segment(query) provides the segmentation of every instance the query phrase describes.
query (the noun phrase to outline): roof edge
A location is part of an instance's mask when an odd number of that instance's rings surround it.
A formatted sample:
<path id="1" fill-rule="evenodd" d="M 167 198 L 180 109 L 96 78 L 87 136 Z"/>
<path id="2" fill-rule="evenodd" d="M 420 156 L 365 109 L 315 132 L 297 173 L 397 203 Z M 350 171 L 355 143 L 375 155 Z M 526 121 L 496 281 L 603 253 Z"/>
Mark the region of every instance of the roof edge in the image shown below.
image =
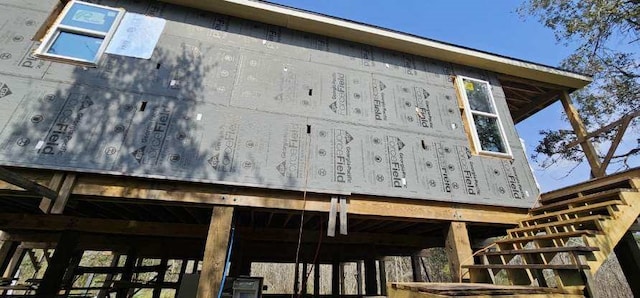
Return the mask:
<path id="1" fill-rule="evenodd" d="M 265 2 L 259 2 L 248 0 L 160 0 L 166 2 L 262 22 L 302 31 L 352 41 L 438 60 L 472 67 L 536 81 L 552 84 L 570 89 L 580 89 L 588 84 L 593 80 L 589 76 L 535 63 L 445 43 L 391 30 L 314 13 Z"/>

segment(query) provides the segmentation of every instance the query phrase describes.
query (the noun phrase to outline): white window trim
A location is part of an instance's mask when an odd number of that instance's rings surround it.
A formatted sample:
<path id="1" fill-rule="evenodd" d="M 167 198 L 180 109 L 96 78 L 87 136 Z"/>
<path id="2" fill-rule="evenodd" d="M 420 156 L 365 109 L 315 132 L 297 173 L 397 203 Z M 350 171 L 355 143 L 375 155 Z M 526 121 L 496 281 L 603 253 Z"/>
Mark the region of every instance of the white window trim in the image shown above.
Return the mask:
<path id="1" fill-rule="evenodd" d="M 512 151 L 510 147 L 500 115 L 491 90 L 491 84 L 487 81 L 464 76 L 458 75 L 455 80 L 456 87 L 460 98 L 462 99 L 463 109 L 467 124 L 470 129 L 469 134 L 473 143 L 474 149 L 478 154 L 506 158 L 513 158 Z M 481 144 L 473 116 L 475 114 L 495 118 L 497 119 L 499 130 L 503 145 L 506 149 L 506 153 L 483 150 Z M 470 107 L 469 100 L 464 85 L 463 80 L 468 80 L 486 84 L 489 95 L 489 99 L 496 114 L 473 110 Z"/>
<path id="2" fill-rule="evenodd" d="M 64 62 L 70 62 L 86 66 L 97 66 L 117 28 L 120 22 L 124 16 L 125 10 L 121 8 L 117 8 L 101 5 L 81 1 L 71 0 L 65 6 L 55 21 L 51 26 L 42 40 L 42 42 L 35 52 L 36 57 Z M 75 3 L 116 11 L 118 13 L 111 27 L 107 33 L 85 29 L 73 26 L 69 26 L 60 24 Z M 48 53 L 48 51 L 62 31 L 89 36 L 103 38 L 103 42 L 98 50 L 96 55 L 93 60 L 86 60 L 67 56 Z"/>

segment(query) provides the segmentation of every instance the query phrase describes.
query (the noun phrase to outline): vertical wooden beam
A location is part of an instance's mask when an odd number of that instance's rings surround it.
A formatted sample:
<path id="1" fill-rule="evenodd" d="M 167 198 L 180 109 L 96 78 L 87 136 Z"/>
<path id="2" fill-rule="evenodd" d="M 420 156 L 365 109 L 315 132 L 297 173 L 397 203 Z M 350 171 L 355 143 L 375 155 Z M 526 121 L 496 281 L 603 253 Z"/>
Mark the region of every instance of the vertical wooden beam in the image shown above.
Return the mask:
<path id="1" fill-rule="evenodd" d="M 59 190 L 63 180 L 65 176 L 65 172 L 55 172 L 49 183 L 49 188 L 56 192 Z M 53 200 L 49 198 L 45 197 L 42 197 L 39 207 L 43 213 L 49 213 L 53 204 Z"/>
<path id="2" fill-rule="evenodd" d="M 627 231 L 625 234 L 615 247 L 614 250 L 620 264 L 622 271 L 624 274 L 630 287 L 634 297 L 640 297 L 640 250 L 632 232 Z"/>
<path id="3" fill-rule="evenodd" d="M 317 260 L 316 263 L 314 265 L 314 297 L 319 297 L 320 295 L 320 264 Z"/>
<path id="4" fill-rule="evenodd" d="M 62 214 L 65 208 L 71 193 L 74 184 L 76 180 L 76 173 L 70 173 L 66 175 L 66 176 L 58 193 L 58 195 L 51 209 L 51 214 Z"/>
<path id="5" fill-rule="evenodd" d="M 345 263 L 341 262 L 339 267 L 340 271 L 339 270 L 340 280 L 340 293 L 341 295 L 345 295 L 346 291 L 345 286 L 346 288 L 345 281 Z"/>
<path id="6" fill-rule="evenodd" d="M 120 279 L 121 282 L 131 282 L 133 275 L 133 270 L 135 266 L 137 257 L 137 253 L 134 249 L 130 249 L 127 253 L 123 271 L 122 275 Z M 116 298 L 127 298 L 129 290 L 129 287 L 124 287 L 117 290 L 116 294 Z"/>
<path id="7" fill-rule="evenodd" d="M 340 263 L 338 260 L 334 260 L 332 264 L 332 268 L 331 289 L 331 296 L 334 297 L 340 297 Z"/>
<path id="8" fill-rule="evenodd" d="M 357 276 L 356 278 L 357 282 L 357 295 L 359 296 L 363 295 L 363 264 L 361 260 L 358 260 L 356 264 Z"/>
<path id="9" fill-rule="evenodd" d="M 113 258 L 111 262 L 109 267 L 112 268 L 117 267 L 119 262 L 120 255 L 116 253 L 114 253 Z M 103 286 L 104 287 L 105 287 L 112 284 L 111 283 L 113 279 L 113 274 L 107 274 L 104 281 Z M 105 298 L 108 293 L 107 289 L 101 289 L 98 294 L 96 298 Z"/>
<path id="10" fill-rule="evenodd" d="M 589 139 L 586 138 L 588 133 L 584 124 L 567 91 L 563 91 L 560 98 L 566 114 L 578 140 L 582 140 L 580 144 L 591 168 L 591 173 L 592 177 L 599 177 L 601 176 L 599 172 L 601 165 L 600 160 L 596 151 Z"/>
<path id="11" fill-rule="evenodd" d="M 365 295 L 370 296 L 378 296 L 378 291 L 376 268 L 375 258 L 371 257 L 367 257 L 364 262 L 365 280 Z"/>
<path id="12" fill-rule="evenodd" d="M 293 290 L 296 295 L 299 293 L 299 283 L 300 269 L 300 265 L 299 263 L 295 263 L 294 266 L 295 267 L 294 278 Z"/>
<path id="13" fill-rule="evenodd" d="M 215 206 L 213 210 L 208 233 L 206 241 L 202 268 L 199 281 L 197 295 L 198 298 L 205 298 L 218 297 L 219 291 L 222 285 L 222 281 L 226 262 L 226 258 L 230 235 L 234 210 L 234 207 Z"/>
<path id="14" fill-rule="evenodd" d="M 469 281 L 468 270 L 460 271 L 460 265 L 469 265 L 473 264 L 472 251 L 467 228 L 465 222 L 451 222 L 446 235 L 445 248 L 448 258 L 452 280 L 455 282 L 459 281 L 461 273 L 463 274 L 463 281 Z"/>
<path id="15" fill-rule="evenodd" d="M 381 257 L 378 261 L 379 265 L 380 283 L 380 295 L 385 296 L 387 296 L 387 286 L 386 271 L 385 260 Z"/>
<path id="16" fill-rule="evenodd" d="M 42 281 L 36 291 L 35 297 L 40 297 L 44 298 L 57 296 L 59 291 L 68 266 L 72 258 L 77 253 L 75 249 L 78 243 L 78 232 L 65 231 L 62 234 L 57 244 L 53 255 L 43 276 Z"/>
<path id="17" fill-rule="evenodd" d="M 18 242 L 6 240 L 0 240 L 0 273 L 3 273 L 9 265 L 10 262 L 19 244 Z M 4 232 L 0 231 L 0 239 L 5 239 L 8 235 Z"/>
<path id="18" fill-rule="evenodd" d="M 67 268 L 61 282 L 61 288 L 65 289 L 65 296 L 68 296 L 70 292 L 70 289 L 73 285 L 75 274 L 76 269 L 79 265 L 81 261 L 83 254 L 83 250 L 79 250 L 74 252 L 71 258 L 68 263 Z"/>
<path id="19" fill-rule="evenodd" d="M 234 243 L 230 266 L 228 274 L 230 276 L 236 277 L 242 275 L 247 275 L 242 273 L 244 264 L 245 254 L 243 248 L 245 244 L 243 241 L 237 241 Z M 241 238 L 239 234 L 237 238 Z"/>
<path id="20" fill-rule="evenodd" d="M 158 275 L 156 279 L 156 285 L 154 286 L 153 293 L 153 298 L 159 298 L 161 297 L 162 287 L 162 283 L 164 282 L 168 261 L 166 258 L 162 258 L 164 259 L 161 259 L 160 268 L 158 271 Z"/>
<path id="21" fill-rule="evenodd" d="M 302 276 L 301 293 L 303 296 L 307 294 L 307 286 L 308 282 L 307 277 L 308 265 L 305 261 L 303 264 L 302 271 Z"/>
<path id="22" fill-rule="evenodd" d="M 421 261 L 420 256 L 415 255 L 411 255 L 411 265 L 413 280 L 415 282 L 423 282 L 425 281 L 422 275 L 421 265 Z"/>
<path id="23" fill-rule="evenodd" d="M 25 249 L 18 246 L 12 256 L 9 258 L 8 263 L 3 273 L 2 277 L 6 278 L 10 278 L 14 277 L 18 268 L 27 252 Z"/>

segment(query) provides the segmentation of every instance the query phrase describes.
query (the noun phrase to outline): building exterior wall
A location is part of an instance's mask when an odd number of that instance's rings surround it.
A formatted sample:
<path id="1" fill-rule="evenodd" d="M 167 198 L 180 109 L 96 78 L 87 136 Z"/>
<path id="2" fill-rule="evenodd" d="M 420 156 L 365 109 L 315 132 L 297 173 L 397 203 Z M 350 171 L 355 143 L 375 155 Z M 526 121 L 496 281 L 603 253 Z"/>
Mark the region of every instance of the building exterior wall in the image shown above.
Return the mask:
<path id="1" fill-rule="evenodd" d="M 0 164 L 5 165 L 68 170 L 110 174 L 339 194 L 357 193 L 393 197 L 518 207 L 532 207 L 539 194 L 509 113 L 505 98 L 495 74 L 488 72 L 373 47 L 153 1 L 104 0 L 95 2 L 166 19 L 167 24 L 152 57 L 148 60 L 105 54 L 97 68 L 87 68 L 35 59 L 31 54 L 38 44 L 30 40 L 57 0 L 0 0 L 0 129 Z M 508 159 L 473 155 L 463 125 L 452 78 L 456 74 L 489 81 L 514 158 Z M 424 116 L 418 117 L 417 108 Z"/>

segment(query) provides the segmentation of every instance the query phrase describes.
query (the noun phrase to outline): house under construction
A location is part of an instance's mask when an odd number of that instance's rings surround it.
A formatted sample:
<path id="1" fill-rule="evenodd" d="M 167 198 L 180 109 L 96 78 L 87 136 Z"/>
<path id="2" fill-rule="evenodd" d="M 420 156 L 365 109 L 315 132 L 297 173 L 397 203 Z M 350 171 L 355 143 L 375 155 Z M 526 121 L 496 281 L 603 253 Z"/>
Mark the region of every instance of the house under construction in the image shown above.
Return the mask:
<path id="1" fill-rule="evenodd" d="M 640 252 L 632 236 L 640 211 L 640 169 L 606 176 L 606 168 L 632 116 L 603 128 L 618 130 L 619 137 L 605 158 L 599 158 L 589 140 L 605 130 L 587 133 L 568 95 L 590 83 L 590 76 L 265 2 L 245 0 L 99 0 L 87 1 L 41 0 L 0 0 L 0 294 L 9 297 L 130 297 L 143 288 L 156 297 L 260 297 L 263 279 L 251 273 L 252 263 L 289 263 L 301 268 L 286 278 L 296 294 L 311 296 L 376 296 L 407 297 L 486 296 L 576 297 L 593 296 L 592 276 L 614 251 L 629 282 L 640 279 Z M 560 99 L 578 139 L 571 146 L 581 146 L 592 168 L 592 180 L 541 195 L 514 125 Z M 418 273 L 424 249 L 444 246 L 454 284 L 429 284 L 414 273 L 416 283 L 387 283 L 384 263 L 387 256 L 410 256 Z M 355 294 L 345 293 L 341 265 L 356 262 L 360 287 Z M 110 251 L 110 266 L 93 266 L 82 260 L 86 251 Z M 20 264 L 27 262 L 35 269 L 32 279 L 18 279 Z M 331 275 L 331 293 L 320 293 L 320 275 Z M 167 278 L 169 264 L 178 264 L 177 279 Z M 154 274 L 153 280 L 137 280 L 139 274 Z M 629 283 L 634 294 L 640 296 L 640 286 Z"/>

